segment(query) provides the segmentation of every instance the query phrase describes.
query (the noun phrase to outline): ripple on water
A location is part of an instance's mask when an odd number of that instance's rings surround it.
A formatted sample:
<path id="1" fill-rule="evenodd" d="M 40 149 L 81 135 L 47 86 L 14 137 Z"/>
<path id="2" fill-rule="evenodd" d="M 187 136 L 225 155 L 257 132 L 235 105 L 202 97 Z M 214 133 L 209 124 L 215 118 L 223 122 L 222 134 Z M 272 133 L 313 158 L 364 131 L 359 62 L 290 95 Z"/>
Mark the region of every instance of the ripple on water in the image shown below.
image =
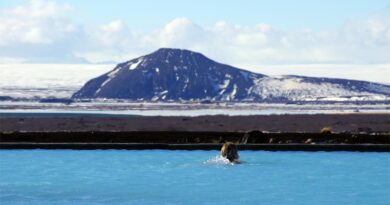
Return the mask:
<path id="1" fill-rule="evenodd" d="M 0 150 L 0 205 L 15 204 L 168 204 L 322 204 L 390 204 L 390 153 L 326 152 L 284 152 L 240 151 L 240 157 L 245 163 L 236 165 L 219 156 L 219 151 L 174 151 L 152 150 L 137 151 L 119 150 L 93 150 L 87 151 L 65 150 Z"/>

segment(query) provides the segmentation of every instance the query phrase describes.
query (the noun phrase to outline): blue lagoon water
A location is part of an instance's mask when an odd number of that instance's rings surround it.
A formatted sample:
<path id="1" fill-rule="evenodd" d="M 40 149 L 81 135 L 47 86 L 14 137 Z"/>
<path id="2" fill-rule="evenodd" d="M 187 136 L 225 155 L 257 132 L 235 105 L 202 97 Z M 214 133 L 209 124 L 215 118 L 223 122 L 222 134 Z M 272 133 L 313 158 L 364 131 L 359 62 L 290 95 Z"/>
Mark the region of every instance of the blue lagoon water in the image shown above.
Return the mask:
<path id="1" fill-rule="evenodd" d="M 282 152 L 240 151 L 241 158 L 246 163 L 233 165 L 224 163 L 214 156 L 218 156 L 218 151 L 173 151 L 151 150 L 142 151 L 110 150 L 79 151 L 75 150 L 0 150 L 0 204 L 51 204 L 206 204 L 355 204 L 390 204 L 390 153 L 326 152 Z"/>

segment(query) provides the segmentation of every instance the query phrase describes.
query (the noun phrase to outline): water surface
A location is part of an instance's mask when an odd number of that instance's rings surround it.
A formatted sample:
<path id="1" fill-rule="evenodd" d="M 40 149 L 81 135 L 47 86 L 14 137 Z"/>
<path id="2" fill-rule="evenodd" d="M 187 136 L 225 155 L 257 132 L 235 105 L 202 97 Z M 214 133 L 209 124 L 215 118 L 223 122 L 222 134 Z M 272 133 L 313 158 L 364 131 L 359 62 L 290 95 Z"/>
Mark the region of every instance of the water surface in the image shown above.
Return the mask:
<path id="1" fill-rule="evenodd" d="M 141 151 L 111 150 L 80 151 L 72 150 L 0 150 L 0 204 L 164 204 L 328 204 L 390 204 L 390 153 L 328 152 L 284 152 L 240 151 L 241 158 L 246 163 L 235 165 L 222 163 L 213 158 L 218 155 L 218 151 L 174 151 L 152 150 Z"/>

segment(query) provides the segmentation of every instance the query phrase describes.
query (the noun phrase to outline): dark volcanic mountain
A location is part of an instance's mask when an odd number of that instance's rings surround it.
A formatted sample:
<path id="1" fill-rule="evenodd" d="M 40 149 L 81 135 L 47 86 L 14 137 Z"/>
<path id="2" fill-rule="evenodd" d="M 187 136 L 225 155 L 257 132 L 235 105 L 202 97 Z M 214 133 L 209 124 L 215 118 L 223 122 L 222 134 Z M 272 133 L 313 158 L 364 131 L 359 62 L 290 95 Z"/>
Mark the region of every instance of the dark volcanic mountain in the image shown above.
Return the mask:
<path id="1" fill-rule="evenodd" d="M 162 48 L 153 53 L 117 65 L 114 70 L 97 78 L 91 80 L 80 90 L 73 95 L 74 98 L 109 98 L 139 100 L 194 100 L 199 99 L 222 100 L 242 100 L 248 97 L 248 91 L 254 84 L 254 80 L 265 76 L 215 62 L 199 53 L 177 49 L 168 49 Z"/>
<path id="2" fill-rule="evenodd" d="M 316 101 L 382 101 L 390 99 L 390 86 L 371 82 L 340 79 L 304 77 L 300 76 L 287 76 L 273 77 L 251 72 L 216 62 L 199 53 L 186 50 L 163 48 L 144 56 L 119 64 L 111 71 L 87 82 L 79 91 L 74 94 L 72 98 L 99 98 L 156 101 L 208 100 L 213 101 L 255 101 L 259 102 Z"/>

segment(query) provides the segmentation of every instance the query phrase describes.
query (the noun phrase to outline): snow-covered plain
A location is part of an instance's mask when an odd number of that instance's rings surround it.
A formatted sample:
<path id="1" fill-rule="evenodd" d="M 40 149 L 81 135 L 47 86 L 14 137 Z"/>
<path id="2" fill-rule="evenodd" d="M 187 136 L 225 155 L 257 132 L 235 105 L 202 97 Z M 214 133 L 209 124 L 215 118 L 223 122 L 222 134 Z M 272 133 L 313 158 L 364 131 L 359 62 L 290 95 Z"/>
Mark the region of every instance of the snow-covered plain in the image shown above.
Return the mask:
<path id="1" fill-rule="evenodd" d="M 0 96 L 8 96 L 16 98 L 38 98 L 53 97 L 64 98 L 69 97 L 89 80 L 111 70 L 116 65 L 108 64 L 101 65 L 89 64 L 0 64 Z"/>
<path id="2" fill-rule="evenodd" d="M 14 102 L 10 103 L 4 101 L 0 103 L 0 115 L 14 115 L 19 113 L 40 114 L 72 114 L 113 115 L 131 115 L 154 116 L 193 116 L 216 115 L 226 115 L 230 116 L 249 115 L 268 115 L 291 114 L 323 114 L 340 113 L 344 114 L 353 113 L 390 113 L 390 106 L 387 104 L 367 104 L 363 105 L 347 104 L 278 104 L 256 103 L 252 104 L 248 103 L 223 103 L 213 104 L 163 103 L 159 102 L 153 103 L 135 103 L 110 101 L 92 102 L 84 103 L 80 102 L 67 105 L 55 103 L 23 102 Z"/>

